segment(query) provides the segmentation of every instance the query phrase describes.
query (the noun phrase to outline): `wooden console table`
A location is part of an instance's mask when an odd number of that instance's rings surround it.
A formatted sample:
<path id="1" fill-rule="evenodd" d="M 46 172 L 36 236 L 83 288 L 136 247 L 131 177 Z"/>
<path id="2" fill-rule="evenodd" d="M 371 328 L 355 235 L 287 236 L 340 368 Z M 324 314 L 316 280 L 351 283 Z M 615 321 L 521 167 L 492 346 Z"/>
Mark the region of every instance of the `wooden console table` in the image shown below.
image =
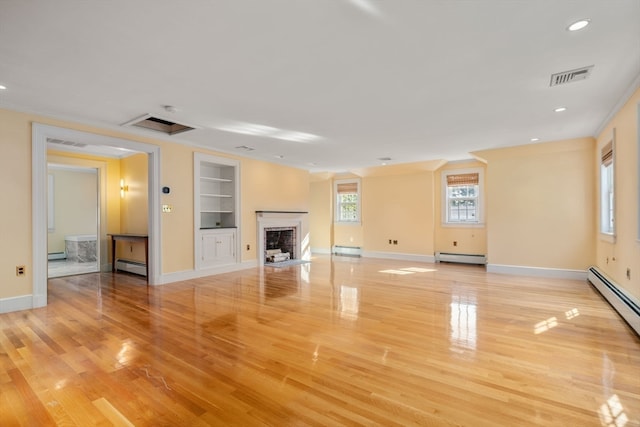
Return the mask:
<path id="1" fill-rule="evenodd" d="M 116 261 L 116 241 L 143 242 L 144 244 L 145 263 L 146 279 L 148 284 L 149 279 L 148 256 L 148 235 L 138 234 L 107 234 L 111 238 L 112 272 L 117 272 Z"/>

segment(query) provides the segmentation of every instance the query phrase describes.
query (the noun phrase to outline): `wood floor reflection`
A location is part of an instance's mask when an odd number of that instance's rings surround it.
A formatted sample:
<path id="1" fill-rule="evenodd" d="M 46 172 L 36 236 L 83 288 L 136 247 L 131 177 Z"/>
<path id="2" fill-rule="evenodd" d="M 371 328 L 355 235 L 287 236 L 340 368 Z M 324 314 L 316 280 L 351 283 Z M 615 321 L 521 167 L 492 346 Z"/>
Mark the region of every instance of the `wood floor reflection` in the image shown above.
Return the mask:
<path id="1" fill-rule="evenodd" d="M 306 264 L 282 268 L 253 269 L 150 288 L 141 277 L 107 273 L 50 279 L 48 307 L 0 315 L 0 426 L 62 426 L 119 425 L 152 426 L 260 425 L 509 426 L 640 426 L 640 340 L 586 281 L 556 280 L 488 274 L 481 267 L 321 256 Z"/>

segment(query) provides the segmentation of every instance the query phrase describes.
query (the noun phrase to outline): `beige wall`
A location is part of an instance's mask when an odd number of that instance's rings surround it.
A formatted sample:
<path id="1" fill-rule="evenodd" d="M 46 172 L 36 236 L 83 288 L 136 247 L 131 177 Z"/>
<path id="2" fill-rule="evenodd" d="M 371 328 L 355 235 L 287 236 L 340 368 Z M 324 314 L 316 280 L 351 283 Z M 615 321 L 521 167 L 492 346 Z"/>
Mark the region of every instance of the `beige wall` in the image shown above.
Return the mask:
<path id="1" fill-rule="evenodd" d="M 65 235 L 97 235 L 98 229 L 98 174 L 96 169 L 70 170 L 49 166 L 48 175 L 53 176 L 54 184 L 53 198 L 54 228 L 48 232 L 48 253 L 65 252 Z"/>
<path id="2" fill-rule="evenodd" d="M 633 296 L 640 301 L 640 244 L 638 227 L 640 205 L 638 183 L 639 156 L 638 152 L 639 138 L 640 90 L 638 90 L 615 116 L 598 137 L 598 144 L 594 149 L 593 164 L 594 174 L 599 181 L 599 168 L 600 148 L 607 140 L 615 127 L 616 140 L 615 155 L 615 217 L 616 237 L 615 242 L 608 242 L 600 237 L 597 217 L 594 226 L 596 254 L 595 264 Z M 630 268 L 630 279 L 625 273 Z M 597 207 L 599 213 L 599 197 Z"/>
<path id="3" fill-rule="evenodd" d="M 0 223 L 0 288 L 0 299 L 32 294 L 31 258 L 32 254 L 31 247 L 32 236 L 31 217 L 31 126 L 27 116 L 23 114 L 0 110 L 0 149 L 3 153 L 0 157 L 0 175 L 2 182 L 9 184 L 4 186 L 4 196 L 9 202 L 2 212 Z M 16 277 L 15 268 L 19 265 L 26 265 L 26 276 Z"/>
<path id="4" fill-rule="evenodd" d="M 312 250 L 320 252 L 326 252 L 330 251 L 333 244 L 333 224 L 332 220 L 333 198 L 332 199 L 333 192 L 332 181 L 328 178 L 316 178 L 311 180 L 310 187 L 310 243 Z"/>
<path id="5" fill-rule="evenodd" d="M 593 168 L 594 142 L 592 137 L 477 152 L 475 154 L 486 161 L 487 207 L 488 226 L 487 231 L 489 264 L 576 270 L 586 270 L 594 261 L 594 246 L 595 198 L 593 189 L 595 181 Z"/>
<path id="6" fill-rule="evenodd" d="M 433 171 L 424 171 L 423 172 L 388 176 L 369 176 L 363 179 L 362 189 L 363 211 L 364 247 L 366 251 L 422 255 L 433 255 L 434 213 L 434 206 Z M 389 240 L 397 241 L 397 244 L 389 244 Z"/>

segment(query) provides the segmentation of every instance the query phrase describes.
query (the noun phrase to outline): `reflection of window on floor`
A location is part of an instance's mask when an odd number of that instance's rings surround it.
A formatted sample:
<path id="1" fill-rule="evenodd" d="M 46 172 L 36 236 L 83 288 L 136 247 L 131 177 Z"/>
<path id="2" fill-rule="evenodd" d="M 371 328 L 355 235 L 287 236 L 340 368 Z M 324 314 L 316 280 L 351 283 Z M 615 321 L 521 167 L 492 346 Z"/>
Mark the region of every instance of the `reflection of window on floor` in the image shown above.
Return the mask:
<path id="1" fill-rule="evenodd" d="M 551 317 L 547 319 L 536 324 L 534 328 L 534 332 L 535 334 L 539 334 L 547 331 L 557 326 L 558 322 L 556 317 Z"/>
<path id="2" fill-rule="evenodd" d="M 570 320 L 580 315 L 578 308 L 573 308 L 573 309 L 566 312 L 565 311 L 565 316 L 567 320 Z"/>
<path id="3" fill-rule="evenodd" d="M 340 317 L 351 320 L 356 320 L 358 316 L 359 306 L 358 288 L 345 286 L 341 286 L 340 291 Z"/>
<path id="4" fill-rule="evenodd" d="M 475 296 L 471 295 L 452 295 L 450 320 L 451 336 L 450 334 L 451 344 L 460 347 L 475 350 L 477 342 L 477 330 L 476 326 L 477 318 L 477 305 Z"/>
<path id="5" fill-rule="evenodd" d="M 629 420 L 620 401 L 618 396 L 614 394 L 599 408 L 599 414 L 602 426 L 609 427 L 621 427 L 626 426 Z"/>

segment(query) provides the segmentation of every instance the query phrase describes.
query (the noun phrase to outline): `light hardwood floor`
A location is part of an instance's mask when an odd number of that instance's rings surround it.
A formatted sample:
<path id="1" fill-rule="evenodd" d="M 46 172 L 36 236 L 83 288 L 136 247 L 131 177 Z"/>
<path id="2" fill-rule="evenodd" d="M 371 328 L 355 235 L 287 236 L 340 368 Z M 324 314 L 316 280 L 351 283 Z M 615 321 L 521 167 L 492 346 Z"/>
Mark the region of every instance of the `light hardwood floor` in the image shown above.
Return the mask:
<path id="1" fill-rule="evenodd" d="M 640 340 L 586 281 L 555 280 L 487 274 L 482 267 L 320 256 L 308 264 L 277 269 L 265 267 L 156 287 L 146 287 L 144 279 L 124 274 L 101 273 L 49 280 L 49 305 L 45 308 L 0 315 L 0 426 L 98 426 L 117 425 L 153 426 L 258 425 L 285 426 L 315 425 L 464 426 L 640 426 Z"/>

